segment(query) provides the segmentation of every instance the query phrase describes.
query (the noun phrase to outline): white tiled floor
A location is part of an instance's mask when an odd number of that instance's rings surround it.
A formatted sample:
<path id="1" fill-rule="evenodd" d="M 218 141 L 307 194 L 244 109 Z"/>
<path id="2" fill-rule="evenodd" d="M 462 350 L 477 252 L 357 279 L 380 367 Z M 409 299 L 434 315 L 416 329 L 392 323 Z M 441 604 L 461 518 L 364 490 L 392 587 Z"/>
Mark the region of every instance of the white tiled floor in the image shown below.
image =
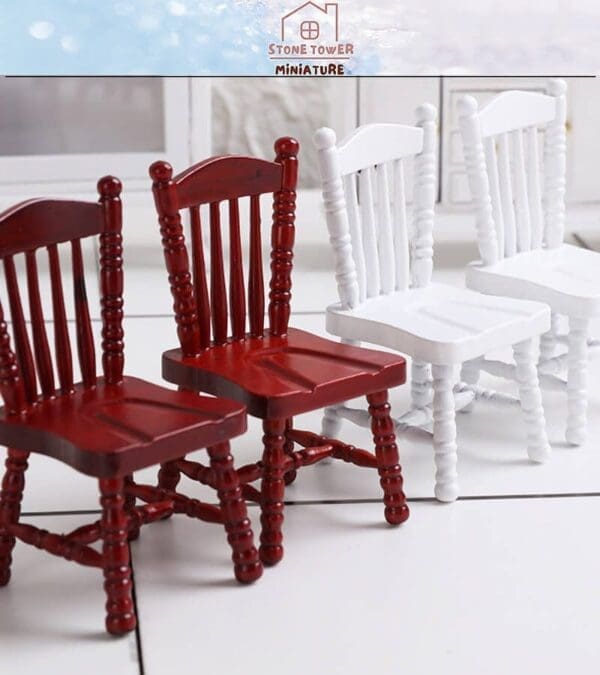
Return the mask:
<path id="1" fill-rule="evenodd" d="M 24 545 L 17 545 L 11 585 L 0 591 L 0 673 L 197 673 L 296 673 L 465 674 L 596 672 L 600 649 L 597 638 L 600 548 L 595 534 L 600 513 L 600 393 L 590 386 L 589 436 L 583 448 L 568 448 L 563 442 L 565 407 L 563 395 L 543 393 L 554 456 L 544 465 L 533 465 L 526 459 L 523 426 L 519 410 L 482 403 L 470 414 L 458 415 L 461 501 L 444 506 L 433 501 L 433 464 L 430 443 L 402 438 L 400 448 L 412 518 L 397 530 L 383 524 L 377 475 L 340 462 L 305 469 L 287 493 L 285 560 L 249 589 L 234 583 L 222 528 L 180 518 L 148 527 L 132 547 L 140 634 L 117 640 L 103 636 L 103 584 L 98 571 L 60 561 Z M 163 269 L 131 269 L 127 273 L 127 372 L 160 382 L 160 352 L 176 342 Z M 98 509 L 94 481 L 38 455 L 31 460 L 24 503 L 26 518 L 54 531 L 67 531 L 93 517 L 72 512 Z M 324 334 L 323 302 L 336 295 L 330 272 L 296 273 L 293 325 Z M 251 419 L 249 433 L 233 442 L 238 465 L 255 459 L 260 451 L 260 426 Z M 370 446 L 369 432 L 346 424 L 342 434 L 357 445 Z M 398 414 L 407 403 L 407 387 L 392 392 L 392 405 Z M 320 413 L 299 417 L 298 426 L 319 430 Z M 461 273 L 447 269 L 437 277 L 460 284 Z M 215 499 L 212 493 L 187 482 L 190 493 Z M 591 386 L 600 375 L 599 361 L 592 367 Z M 250 510 L 258 530 L 258 509 Z M 147 470 L 144 477 L 153 481 L 155 470 Z M 507 387 L 489 378 L 498 389 Z"/>

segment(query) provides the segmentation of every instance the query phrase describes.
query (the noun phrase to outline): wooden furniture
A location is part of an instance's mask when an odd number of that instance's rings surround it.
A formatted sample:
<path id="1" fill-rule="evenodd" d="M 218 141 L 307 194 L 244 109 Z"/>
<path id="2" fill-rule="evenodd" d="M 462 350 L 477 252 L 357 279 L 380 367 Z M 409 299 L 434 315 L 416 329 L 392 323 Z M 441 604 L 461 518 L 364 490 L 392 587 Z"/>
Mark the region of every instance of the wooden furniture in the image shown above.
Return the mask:
<path id="1" fill-rule="evenodd" d="M 260 502 L 262 528 L 259 553 L 264 564 L 276 564 L 283 556 L 284 487 L 295 478 L 296 469 L 330 456 L 378 470 L 385 503 L 385 517 L 390 524 L 402 523 L 408 516 L 387 393 L 387 389 L 405 381 L 405 362 L 401 357 L 340 345 L 288 326 L 291 294 L 298 142 L 291 138 L 281 138 L 275 143 L 276 159 L 272 162 L 250 157 L 232 156 L 213 157 L 174 176 L 170 165 L 159 160 L 150 167 L 181 348 L 163 353 L 163 377 L 181 387 L 230 397 L 245 404 L 250 414 L 263 419 L 264 447 L 262 461 L 237 470 L 246 496 Z M 293 428 L 293 416 L 360 395 L 367 395 L 376 455 L 330 439 Z M 268 308 L 269 327 L 264 326 L 265 305 L 261 245 L 260 194 L 274 193 L 271 239 L 271 273 Z M 243 219 L 240 200 L 249 202 L 249 247 L 247 303 L 244 285 L 244 272 L 240 225 Z M 166 465 L 173 483 L 160 479 L 160 486 L 175 484 L 181 471 L 202 481 L 204 466 L 180 460 Z M 207 278 L 200 205 L 210 205 L 210 282 Z M 223 252 L 222 202 L 226 202 L 229 240 L 229 292 L 227 296 Z M 180 212 L 189 209 L 191 229 L 191 268 Z M 249 484 L 261 478 L 260 492 Z M 295 443 L 305 448 L 294 452 Z"/>
<path id="2" fill-rule="evenodd" d="M 0 443 L 9 447 L 0 500 L 0 585 L 6 585 L 10 577 L 11 553 L 17 539 L 74 562 L 103 569 L 107 599 L 106 629 L 117 635 L 131 630 L 137 625 L 132 598 L 128 539 L 135 539 L 141 525 L 178 513 L 224 525 L 232 548 L 236 578 L 244 583 L 257 579 L 262 571 L 227 440 L 246 431 L 246 413 L 240 404 L 181 391 L 171 391 L 132 377 L 124 377 L 123 290 L 120 183 L 115 177 L 105 177 L 99 181 L 100 203 L 40 199 L 24 202 L 0 214 L 0 248 L 11 318 L 10 329 L 0 304 L 0 390 L 5 404 L 0 413 Z M 18 521 L 29 455 L 36 452 L 53 457 L 98 480 L 103 517 L 98 521 L 60 536 Z M 217 490 L 221 507 L 206 504 L 170 490 L 135 484 L 132 475 L 135 470 L 164 462 L 202 447 L 208 448 L 210 464 L 206 481 Z M 96 374 L 96 355 L 87 300 L 81 239 L 99 234 L 102 326 L 102 377 Z M 62 283 L 60 253 L 64 243 L 63 260 L 70 250 L 74 294 L 76 342 L 82 381 L 76 382 Z M 55 360 L 53 364 L 42 302 L 37 264 L 42 255 L 47 255 L 50 273 Z M 25 260 L 30 327 L 26 323 L 15 260 L 22 253 Z M 89 545 L 101 540 L 101 553 Z M 148 503 L 136 507 L 136 498 Z"/>
<path id="3" fill-rule="evenodd" d="M 575 446 L 584 442 L 586 430 L 588 347 L 600 344 L 599 340 L 590 340 L 588 334 L 589 320 L 600 315 L 600 254 L 564 243 L 565 213 L 566 135 L 566 82 L 552 79 L 545 94 L 517 91 L 503 92 L 479 111 L 475 99 L 464 96 L 458 103 L 465 159 L 476 210 L 476 225 L 481 261 L 468 267 L 466 280 L 469 287 L 486 294 L 523 298 L 547 303 L 552 309 L 551 329 L 542 337 L 539 364 L 541 385 L 568 391 L 566 440 Z M 559 334 L 560 316 L 568 317 L 569 334 Z M 469 365 L 471 381 L 475 381 L 482 364 L 474 363 Z M 538 135 L 544 131 L 542 172 Z M 565 352 L 557 354 L 559 345 L 567 346 Z M 560 375 L 567 368 L 566 382 Z"/>
<path id="4" fill-rule="evenodd" d="M 340 302 L 327 308 L 327 330 L 351 345 L 363 341 L 395 349 L 412 356 L 412 409 L 395 422 L 398 432 L 432 424 L 436 471 L 435 496 L 442 501 L 453 501 L 458 495 L 455 407 L 463 408 L 472 402 L 473 391 L 457 392 L 456 406 L 453 394 L 454 366 L 482 357 L 489 350 L 512 345 L 516 362 L 513 374 L 518 383 L 527 430 L 529 458 L 542 462 L 550 453 L 533 354 L 533 340 L 549 328 L 549 310 L 542 304 L 501 298 L 489 298 L 467 289 L 432 283 L 434 206 L 436 191 L 436 109 L 430 104 L 417 109 L 418 127 L 379 123 L 360 127 L 338 146 L 334 131 L 324 127 L 316 133 L 327 225 L 335 259 L 335 269 Z M 328 407 L 324 421 L 324 434 L 335 436 L 343 418 L 365 425 L 367 415 L 359 409 L 336 405 Z M 412 228 L 409 223 L 403 168 L 414 157 Z"/>

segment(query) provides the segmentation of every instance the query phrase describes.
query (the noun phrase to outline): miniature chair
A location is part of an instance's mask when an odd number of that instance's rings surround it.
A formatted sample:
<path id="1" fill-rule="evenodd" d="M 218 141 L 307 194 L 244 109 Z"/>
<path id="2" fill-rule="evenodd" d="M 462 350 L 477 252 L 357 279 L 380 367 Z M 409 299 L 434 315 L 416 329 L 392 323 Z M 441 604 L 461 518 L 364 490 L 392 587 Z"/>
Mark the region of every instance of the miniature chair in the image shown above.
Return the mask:
<path id="1" fill-rule="evenodd" d="M 0 256 L 3 262 L 15 351 L 0 304 L 0 390 L 5 403 L 0 413 L 0 443 L 9 447 L 0 500 L 0 586 L 9 583 L 11 554 L 16 538 L 63 558 L 103 570 L 107 597 L 106 629 L 112 634 L 122 634 L 135 628 L 128 540 L 136 538 L 141 525 L 177 513 L 224 525 L 232 548 L 236 577 L 243 583 L 258 579 L 262 570 L 227 440 L 246 431 L 244 407 L 236 403 L 163 388 L 123 374 L 123 287 L 120 184 L 116 178 L 106 177 L 99 181 L 100 203 L 41 199 L 24 202 L 0 214 Z M 26 471 L 30 452 L 51 456 L 98 480 L 103 517 L 96 522 L 60 536 L 18 521 Z M 133 483 L 132 472 L 207 447 L 211 466 L 209 483 L 217 490 L 221 508 L 169 491 Z M 100 234 L 100 260 L 103 376 L 96 376 L 95 351 L 86 293 L 81 239 Z M 59 247 L 68 243 L 71 251 L 77 344 L 82 382 L 75 382 L 61 275 Z M 53 365 L 42 305 L 37 264 L 42 248 L 48 252 L 56 361 Z M 24 254 L 33 350 L 24 314 L 15 263 L 18 254 Z M 89 545 L 99 540 L 103 543 L 101 553 Z M 149 503 L 136 507 L 136 497 Z"/>
<path id="2" fill-rule="evenodd" d="M 521 91 L 510 91 L 500 94 L 480 111 L 474 98 L 466 96 L 459 100 L 460 125 L 471 191 L 475 202 L 477 232 L 481 262 L 468 266 L 466 279 L 468 287 L 486 294 L 515 297 L 543 302 L 549 305 L 552 311 L 551 329 L 541 339 L 539 367 L 541 385 L 569 392 L 566 440 L 573 445 L 582 444 L 586 431 L 588 346 L 597 346 L 600 342 L 588 339 L 589 319 L 600 316 L 600 254 L 563 243 L 565 214 L 566 82 L 559 80 L 549 81 L 548 95 Z M 543 187 L 538 146 L 538 132 L 545 131 L 543 150 Z M 557 332 L 560 315 L 568 316 L 569 328 L 568 336 Z M 476 383 L 480 364 L 469 364 L 470 381 Z M 566 353 L 556 355 L 558 344 L 566 345 Z M 566 382 L 560 375 L 566 366 L 568 372 Z"/>
<path id="3" fill-rule="evenodd" d="M 210 158 L 173 177 L 171 165 L 160 160 L 150 167 L 154 191 L 181 348 L 163 353 L 163 377 L 183 388 L 231 397 L 245 404 L 250 414 L 263 419 L 264 449 L 262 461 L 237 470 L 245 488 L 244 494 L 262 504 L 260 557 L 265 564 L 276 564 L 283 556 L 284 483 L 294 480 L 296 469 L 330 456 L 362 466 L 377 468 L 384 495 L 386 521 L 394 525 L 408 518 L 387 389 L 405 381 L 405 361 L 400 357 L 341 345 L 288 326 L 290 311 L 298 142 L 284 137 L 275 143 L 275 162 L 235 155 Z M 351 397 L 367 395 L 376 455 L 312 433 L 293 429 L 292 417 Z M 274 193 L 269 303 L 268 307 L 269 327 L 264 328 L 264 299 L 261 245 L 260 194 Z M 246 325 L 246 307 L 240 225 L 240 198 L 249 198 L 248 331 Z M 202 481 L 203 466 L 180 461 L 165 465 L 159 485 L 167 487 L 176 484 L 180 472 Z M 228 334 L 228 315 L 222 239 L 221 204 L 228 201 L 230 338 Z M 202 238 L 200 205 L 210 204 L 210 300 Z M 191 275 L 180 210 L 190 209 L 192 268 Z M 248 484 L 262 478 L 260 492 Z M 306 449 L 294 452 L 294 442 Z"/>
<path id="4" fill-rule="evenodd" d="M 372 124 L 359 127 L 337 147 L 335 132 L 325 127 L 316 132 L 315 141 L 318 150 L 327 223 L 333 251 L 340 302 L 327 308 L 326 329 L 346 343 L 364 341 L 405 352 L 412 357 L 412 410 L 396 421 L 398 432 L 432 424 L 436 471 L 435 497 L 441 501 L 454 501 L 458 495 L 455 408 L 463 408 L 473 400 L 470 391 L 453 397 L 454 367 L 497 348 L 513 345 L 516 366 L 507 366 L 518 383 L 527 430 L 529 458 L 540 462 L 550 454 L 533 352 L 533 340 L 549 328 L 549 309 L 538 303 L 499 298 L 488 298 L 470 290 L 432 283 L 433 228 L 436 176 L 436 108 L 425 104 L 418 109 L 418 127 L 389 124 Z M 365 425 L 364 411 L 343 405 L 327 408 L 323 432 L 335 436 L 343 418 Z M 409 236 L 410 229 L 406 209 L 404 166 L 414 155 L 413 236 Z"/>

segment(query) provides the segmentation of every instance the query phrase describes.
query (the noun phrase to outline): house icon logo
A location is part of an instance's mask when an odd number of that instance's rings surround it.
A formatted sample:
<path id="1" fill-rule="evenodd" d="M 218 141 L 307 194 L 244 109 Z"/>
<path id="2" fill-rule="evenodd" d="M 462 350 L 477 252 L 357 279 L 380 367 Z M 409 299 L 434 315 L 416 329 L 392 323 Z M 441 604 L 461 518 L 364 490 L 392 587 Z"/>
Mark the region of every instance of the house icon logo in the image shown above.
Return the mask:
<path id="1" fill-rule="evenodd" d="M 307 41 L 319 40 L 333 42 L 337 42 L 339 38 L 338 3 L 327 3 L 323 6 L 309 0 L 281 18 L 281 41 L 300 40 Z"/>

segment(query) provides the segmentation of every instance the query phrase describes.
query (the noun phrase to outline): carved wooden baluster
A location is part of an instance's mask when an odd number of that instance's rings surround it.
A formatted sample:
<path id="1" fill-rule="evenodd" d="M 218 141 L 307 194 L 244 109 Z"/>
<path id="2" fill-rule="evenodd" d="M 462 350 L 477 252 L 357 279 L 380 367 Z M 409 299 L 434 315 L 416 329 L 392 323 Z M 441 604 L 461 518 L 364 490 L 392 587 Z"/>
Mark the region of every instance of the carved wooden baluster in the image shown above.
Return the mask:
<path id="1" fill-rule="evenodd" d="M 194 206 L 189 209 L 191 234 L 194 290 L 198 312 L 198 322 L 200 330 L 200 341 L 202 349 L 210 346 L 210 309 L 208 289 L 206 278 L 206 269 L 202 236 L 200 210 L 200 206 Z"/>
<path id="2" fill-rule="evenodd" d="M 37 400 L 36 376 L 33 358 L 22 307 L 13 257 L 9 256 L 4 259 L 5 275 L 12 321 L 16 355 L 20 373 L 22 378 L 24 391 L 26 399 L 30 404 Z"/>
<path id="3" fill-rule="evenodd" d="M 513 199 L 512 180 L 510 168 L 510 159 L 509 138 L 507 132 L 499 135 L 498 139 L 499 149 L 499 181 L 504 225 L 505 247 L 506 257 L 512 257 L 517 251 L 517 233 Z"/>
<path id="4" fill-rule="evenodd" d="M 82 249 L 80 240 L 71 241 L 75 308 L 77 343 L 82 379 L 84 386 L 93 386 L 96 382 L 96 371 L 94 342 L 87 299 L 83 263 Z"/>
<path id="5" fill-rule="evenodd" d="M 283 540 L 282 529 L 284 518 L 284 505 L 286 456 L 285 451 L 286 437 L 285 439 L 286 420 L 263 420 L 263 428 L 264 432 L 263 441 L 264 446 L 263 461 L 264 470 L 261 487 L 261 513 L 260 558 L 266 565 L 272 565 L 280 561 L 283 556 Z"/>
<path id="6" fill-rule="evenodd" d="M 414 253 L 413 268 L 413 285 L 417 287 L 424 287 L 428 285 L 431 279 L 433 264 L 433 238 L 434 208 L 436 196 L 436 140 L 437 134 L 436 125 L 437 111 L 434 105 L 424 104 L 417 109 L 417 123 L 423 130 L 423 144 L 422 151 L 415 157 L 414 202 L 414 214 L 415 232 L 413 249 Z"/>
<path id="7" fill-rule="evenodd" d="M 212 312 L 213 335 L 215 344 L 222 344 L 226 342 L 227 334 L 227 305 L 223 258 L 219 203 L 210 203 L 211 260 L 210 271 L 210 293 Z"/>
<path id="8" fill-rule="evenodd" d="M 73 379 L 72 356 L 65 308 L 58 250 L 56 243 L 47 247 L 49 260 L 50 279 L 51 283 L 54 325 L 54 336 L 56 365 L 60 383 L 60 391 L 64 394 L 73 391 Z"/>
<path id="9" fill-rule="evenodd" d="M 378 201 L 377 205 L 379 230 L 378 253 L 380 263 L 381 285 L 381 289 L 384 294 L 388 294 L 394 291 L 396 284 L 395 277 L 394 244 L 394 237 L 392 227 L 387 165 L 385 163 L 378 165 L 375 171 L 377 183 Z"/>
<path id="10" fill-rule="evenodd" d="M 498 159 L 496 147 L 496 139 L 493 137 L 488 137 L 484 139 L 484 146 L 485 160 L 488 172 L 493 219 L 495 224 L 499 259 L 504 258 L 505 252 L 504 221 L 502 210 L 502 204 L 500 191 L 498 165 Z"/>
<path id="11" fill-rule="evenodd" d="M 587 426 L 587 410 L 588 402 L 587 398 L 588 382 L 588 343 L 589 319 L 585 318 L 569 317 L 567 390 L 568 394 L 568 408 L 566 438 L 567 442 L 574 445 L 580 445 L 585 441 Z"/>
<path id="12" fill-rule="evenodd" d="M 433 400 L 433 433 L 436 473 L 435 496 L 439 501 L 450 502 L 456 499 L 459 492 L 457 472 L 457 451 L 456 436 L 455 403 L 452 389 L 453 385 L 453 367 L 446 365 L 432 365 L 434 395 Z"/>
<path id="13" fill-rule="evenodd" d="M 409 287 L 411 272 L 410 263 L 408 223 L 406 209 L 406 201 L 404 171 L 404 166 L 402 158 L 394 161 L 393 176 L 394 174 L 394 204 L 393 213 L 394 241 L 394 254 L 396 271 L 395 275 L 396 289 L 400 291 L 405 290 Z"/>
<path id="14" fill-rule="evenodd" d="M 39 287 L 37 265 L 34 251 L 29 251 L 25 253 L 26 263 L 26 268 L 30 310 L 35 360 L 42 393 L 44 398 L 53 397 L 55 390 L 53 368 L 46 331 Z"/>
<path id="15" fill-rule="evenodd" d="M 178 208 L 176 188 L 172 180 L 173 169 L 167 162 L 159 161 L 152 164 L 149 170 L 150 175 L 153 180 L 153 194 L 158 213 L 166 265 L 169 276 L 169 281 L 174 302 L 174 311 L 180 344 L 185 355 L 197 355 L 201 349 L 197 310 L 189 267 L 189 263 L 181 219 Z"/>
<path id="16" fill-rule="evenodd" d="M 460 127 L 464 145 L 464 151 L 470 188 L 476 208 L 476 223 L 479 251 L 484 264 L 491 265 L 499 261 L 499 253 L 490 195 L 490 187 L 486 170 L 481 129 L 477 115 L 478 105 L 473 96 L 464 96 L 459 99 L 458 104 Z"/>
<path id="17" fill-rule="evenodd" d="M 246 314 L 244 291 L 243 264 L 240 230 L 239 204 L 237 199 L 231 199 L 229 204 L 230 280 L 229 287 L 232 335 L 234 339 L 243 339 L 245 334 Z"/>
<path id="18" fill-rule="evenodd" d="M 531 231 L 531 249 L 538 249 L 542 247 L 544 226 L 541 196 L 540 177 L 538 135 L 538 131 L 535 125 L 527 128 L 526 132 L 527 138 L 527 178 Z"/>
<path id="19" fill-rule="evenodd" d="M 282 138 L 275 141 L 276 161 L 282 165 L 282 181 L 281 188 L 274 196 L 271 244 L 271 275 L 269 299 L 269 318 L 271 335 L 284 336 L 287 332 L 290 311 L 291 289 L 291 278 L 295 230 L 294 223 L 295 219 L 296 195 L 295 189 L 297 183 L 298 167 L 297 156 L 300 146 L 294 138 Z"/>
<path id="20" fill-rule="evenodd" d="M 124 364 L 123 297 L 123 271 L 122 248 L 122 207 L 120 197 L 122 187 L 120 182 L 115 178 L 108 176 L 98 181 L 98 190 L 100 194 L 100 202 L 104 210 L 105 230 L 100 236 L 100 269 L 102 329 L 102 360 L 104 376 L 108 384 L 116 384 L 122 381 Z"/>
<path id="21" fill-rule="evenodd" d="M 254 337 L 262 337 L 264 330 L 264 286 L 262 262 L 261 224 L 259 195 L 253 195 L 250 199 L 250 248 L 248 294 L 249 316 L 249 325 L 250 335 Z"/>
<path id="22" fill-rule="evenodd" d="M 531 249 L 531 228 L 529 206 L 527 190 L 527 181 L 525 165 L 525 155 L 522 130 L 518 129 L 511 132 L 513 151 L 515 194 L 515 217 L 517 228 L 517 243 L 519 251 L 527 251 Z"/>
<path id="23" fill-rule="evenodd" d="M 5 408 L 8 415 L 17 415 L 22 412 L 25 406 L 25 395 L 22 381 L 21 380 L 16 358 L 10 346 L 10 338 L 4 316 L 3 306 L 0 303 L 0 392 L 4 401 Z"/>
<path id="24" fill-rule="evenodd" d="M 366 267 L 363 243 L 363 237 L 358 200 L 357 189 L 357 178 L 356 174 L 350 174 L 343 177 L 344 192 L 346 197 L 347 205 L 347 214 L 349 222 L 352 252 L 352 257 L 354 261 L 359 293 L 359 301 L 363 302 L 366 296 Z"/>
<path id="25" fill-rule="evenodd" d="M 554 120 L 547 125 L 545 133 L 544 154 L 545 176 L 544 192 L 545 218 L 546 227 L 545 236 L 546 245 L 551 249 L 562 245 L 564 238 L 565 214 L 566 153 L 566 82 L 562 80 L 551 80 L 548 85 L 547 94 L 556 98 L 556 114 Z"/>
<path id="26" fill-rule="evenodd" d="M 379 295 L 381 289 L 380 284 L 380 272 L 377 248 L 377 236 L 374 209 L 372 178 L 372 168 L 366 168 L 361 171 L 359 175 L 360 210 L 363 229 L 363 240 L 366 269 L 366 297 L 374 297 Z"/>
<path id="27" fill-rule="evenodd" d="M 362 240 L 355 185 L 353 175 L 346 176 L 346 193 L 349 199 L 349 211 L 346 210 L 344 186 L 340 175 L 339 154 L 337 149 L 335 132 L 328 128 L 320 128 L 315 135 L 315 143 L 318 151 L 324 204 L 327 215 L 327 223 L 330 240 L 334 251 L 335 273 L 339 296 L 343 306 L 347 308 L 355 307 L 364 298 L 365 286 L 364 256 L 362 250 Z M 362 287 L 358 273 L 358 265 L 361 265 Z M 355 265 L 355 260 L 361 261 Z"/>
<path id="28" fill-rule="evenodd" d="M 5 463 L 6 468 L 0 493 L 0 586 L 5 586 L 10 581 L 10 568 L 12 560 L 12 553 L 15 543 L 15 536 L 9 531 L 9 527 L 18 523 L 24 487 L 24 475 L 28 465 L 27 461 L 29 453 L 15 449 L 9 448 L 7 452 L 7 457 Z"/>

